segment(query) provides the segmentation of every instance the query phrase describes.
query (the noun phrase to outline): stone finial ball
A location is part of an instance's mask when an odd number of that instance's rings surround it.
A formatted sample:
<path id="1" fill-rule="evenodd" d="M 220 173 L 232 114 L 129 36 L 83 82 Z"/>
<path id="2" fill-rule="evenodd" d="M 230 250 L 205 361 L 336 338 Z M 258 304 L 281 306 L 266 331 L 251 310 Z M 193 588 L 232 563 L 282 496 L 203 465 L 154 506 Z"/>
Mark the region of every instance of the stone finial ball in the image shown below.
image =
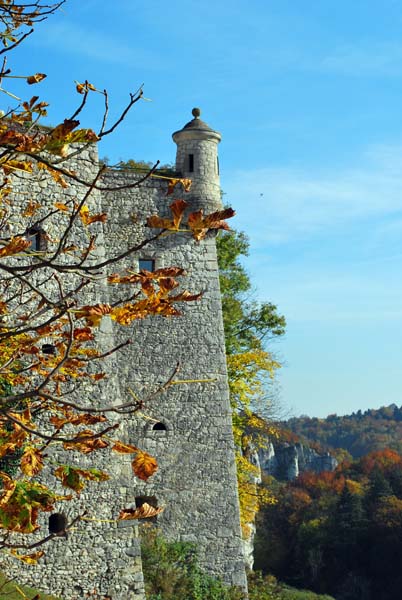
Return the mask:
<path id="1" fill-rule="evenodd" d="M 200 108 L 193 108 L 192 110 L 192 114 L 195 118 L 199 118 L 201 113 L 201 112 Z"/>

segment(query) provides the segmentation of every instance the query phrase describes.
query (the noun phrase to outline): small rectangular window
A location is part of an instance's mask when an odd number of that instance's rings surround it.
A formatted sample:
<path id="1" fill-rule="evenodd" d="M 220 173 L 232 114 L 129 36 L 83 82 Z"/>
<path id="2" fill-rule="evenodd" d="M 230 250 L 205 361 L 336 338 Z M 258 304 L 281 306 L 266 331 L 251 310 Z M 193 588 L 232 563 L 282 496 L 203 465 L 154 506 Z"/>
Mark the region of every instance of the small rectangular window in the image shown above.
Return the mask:
<path id="1" fill-rule="evenodd" d="M 31 247 L 30 245 L 29 250 L 34 251 L 39 251 L 43 250 L 44 241 L 44 237 L 43 230 L 38 228 L 34 227 L 27 230 L 25 236 L 28 241 L 31 242 Z"/>
<path id="2" fill-rule="evenodd" d="M 144 270 L 152 272 L 155 271 L 155 260 L 153 259 L 140 258 L 138 261 L 139 265 L 139 271 Z"/>
<path id="3" fill-rule="evenodd" d="M 193 154 L 189 154 L 189 172 L 193 172 L 194 170 L 194 156 Z"/>

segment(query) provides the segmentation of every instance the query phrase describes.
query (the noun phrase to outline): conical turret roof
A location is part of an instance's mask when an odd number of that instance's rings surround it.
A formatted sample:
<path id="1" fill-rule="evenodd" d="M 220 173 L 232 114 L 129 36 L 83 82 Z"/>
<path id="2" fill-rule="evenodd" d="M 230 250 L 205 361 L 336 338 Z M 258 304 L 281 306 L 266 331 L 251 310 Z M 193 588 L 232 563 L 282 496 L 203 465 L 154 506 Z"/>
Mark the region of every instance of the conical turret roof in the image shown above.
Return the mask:
<path id="1" fill-rule="evenodd" d="M 180 138 L 182 133 L 187 139 L 193 132 L 195 138 L 202 137 L 209 137 L 214 138 L 220 141 L 221 137 L 220 133 L 211 128 L 206 122 L 200 119 L 201 110 L 198 108 L 193 108 L 192 113 L 194 118 L 190 121 L 180 130 L 176 131 L 173 135 L 173 138 L 176 142 L 176 139 Z"/>

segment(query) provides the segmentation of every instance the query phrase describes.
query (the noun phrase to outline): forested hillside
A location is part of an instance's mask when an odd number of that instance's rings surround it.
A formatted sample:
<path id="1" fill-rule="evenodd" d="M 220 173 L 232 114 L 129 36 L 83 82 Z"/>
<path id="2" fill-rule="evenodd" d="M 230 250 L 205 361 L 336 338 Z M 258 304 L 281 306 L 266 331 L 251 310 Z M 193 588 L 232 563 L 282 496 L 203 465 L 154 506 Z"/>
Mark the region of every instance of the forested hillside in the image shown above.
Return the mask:
<path id="1" fill-rule="evenodd" d="M 305 473 L 293 481 L 277 487 L 277 503 L 264 508 L 257 527 L 256 566 L 294 586 L 310 588 L 317 592 L 334 595 L 339 600 L 395 600 L 399 598 L 402 587 L 402 456 L 393 451 L 385 450 L 371 453 L 356 461 L 345 462 L 337 468 L 335 472 Z"/>
<path id="2" fill-rule="evenodd" d="M 316 443 L 325 448 L 342 448 L 348 451 L 354 458 L 359 458 L 373 451 L 389 448 L 402 454 L 402 407 L 393 404 L 377 409 L 370 409 L 364 412 L 359 411 L 346 416 L 339 416 L 333 414 L 324 419 L 305 417 L 293 418 L 281 424 L 284 428 L 288 429 L 297 435 L 310 441 Z"/>

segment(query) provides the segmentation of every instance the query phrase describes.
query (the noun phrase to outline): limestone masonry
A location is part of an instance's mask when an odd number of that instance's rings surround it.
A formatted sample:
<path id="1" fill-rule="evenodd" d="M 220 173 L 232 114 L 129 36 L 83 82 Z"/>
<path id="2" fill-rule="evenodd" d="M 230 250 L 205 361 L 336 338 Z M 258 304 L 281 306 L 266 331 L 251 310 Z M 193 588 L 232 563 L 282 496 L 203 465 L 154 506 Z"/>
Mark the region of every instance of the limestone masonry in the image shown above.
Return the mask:
<path id="1" fill-rule="evenodd" d="M 131 399 L 130 390 L 139 396 L 156 389 L 170 377 L 179 362 L 180 370 L 175 379 L 199 381 L 172 386 L 146 404 L 143 414 L 120 416 L 119 438 L 155 455 L 159 466 L 157 473 L 146 483 L 133 476 L 129 456 L 111 456 L 108 452 L 76 458 L 84 468 L 94 463 L 112 474 L 111 480 L 98 485 L 92 484 L 81 493 L 80 507 L 88 509 L 88 521 L 83 521 L 67 538 L 54 539 L 43 563 L 35 567 L 13 565 L 20 581 L 26 581 L 67 600 L 82 598 L 96 587 L 100 597 L 109 596 L 114 600 L 139 600 L 144 598 L 138 529 L 132 521 L 116 523 L 119 508 L 140 506 L 143 501 L 166 508 L 157 518 L 157 525 L 169 539 L 195 542 L 198 549 L 202 568 L 232 584 L 246 587 L 245 571 L 241 536 L 234 450 L 228 389 L 215 238 L 211 232 L 200 243 L 184 232 L 164 237 L 127 261 L 126 266 L 134 270 L 175 266 L 182 267 L 188 272 L 182 286 L 193 292 L 204 292 L 201 300 L 180 306 L 183 316 L 176 318 L 155 317 L 136 322 L 128 328 L 118 328 L 105 320 L 100 333 L 106 349 L 131 337 L 132 344 L 122 352 L 105 359 L 109 380 L 96 388 L 80 388 L 80 394 L 92 402 L 121 404 Z M 193 110 L 194 119 L 172 135 L 177 147 L 176 165 L 177 177 L 191 178 L 192 186 L 187 194 L 178 185 L 174 196 L 167 196 L 167 180 L 150 177 L 140 187 L 116 191 L 92 191 L 91 211 L 108 212 L 108 222 L 96 224 L 99 256 L 111 257 L 151 234 L 145 226 L 146 217 L 156 214 L 168 216 L 171 199 L 183 197 L 189 204 L 189 210 L 203 208 L 206 214 L 221 208 L 217 146 L 222 136 L 200 119 L 198 109 Z M 29 181 L 30 191 L 49 199 L 49 207 L 64 194 L 83 194 L 78 185 L 63 192 L 44 175 L 33 191 Z M 100 187 L 112 188 L 132 183 L 141 176 L 129 170 L 107 170 Z M 96 147 L 77 159 L 76 170 L 89 178 L 97 171 Z M 91 300 L 111 301 L 118 290 L 107 286 L 102 290 L 88 292 Z M 43 519 L 42 533 L 47 531 L 47 519 Z"/>

